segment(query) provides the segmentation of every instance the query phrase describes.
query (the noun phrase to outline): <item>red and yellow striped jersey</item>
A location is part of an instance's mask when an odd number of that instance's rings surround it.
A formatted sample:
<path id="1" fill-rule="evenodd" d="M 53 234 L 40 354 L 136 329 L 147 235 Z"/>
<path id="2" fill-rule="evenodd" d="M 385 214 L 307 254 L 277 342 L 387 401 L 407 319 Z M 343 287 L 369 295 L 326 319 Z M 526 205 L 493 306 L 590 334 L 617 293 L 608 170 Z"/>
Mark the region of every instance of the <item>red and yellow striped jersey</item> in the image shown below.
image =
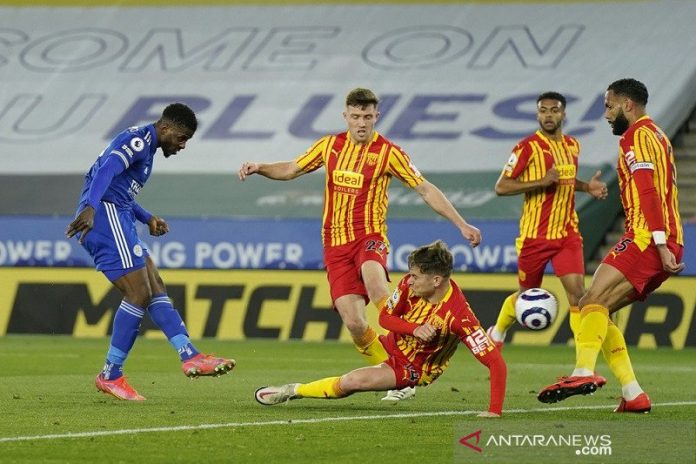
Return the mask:
<path id="1" fill-rule="evenodd" d="M 375 131 L 372 140 L 365 144 L 356 144 L 351 140 L 349 132 L 322 137 L 306 152 L 295 160 L 303 171 L 311 172 L 323 166 L 326 168 L 322 241 L 324 246 L 336 246 L 345 244 L 370 234 L 379 233 L 386 239 L 387 190 L 392 177 L 396 177 L 410 187 L 415 187 L 423 182 L 424 178 L 412 163 L 408 155 L 399 147 Z"/>
<path id="2" fill-rule="evenodd" d="M 667 239 L 683 245 L 683 232 L 678 203 L 678 195 L 674 155 L 671 142 L 662 130 L 646 115 L 640 118 L 628 128 L 619 140 L 619 156 L 617 167 L 621 199 L 626 216 L 625 227 L 627 234 L 632 234 L 635 242 L 641 249 L 645 249 L 651 242 L 652 237 L 645 212 L 642 208 L 639 192 L 640 186 L 636 184 L 635 175 L 638 171 L 647 170 L 652 173 L 652 186 L 648 186 L 658 197 L 659 213 L 651 211 L 647 216 L 657 213 L 663 218 Z"/>
<path id="3" fill-rule="evenodd" d="M 382 339 L 388 353 L 399 353 L 413 365 L 422 371 L 421 384 L 427 384 L 433 381 L 445 371 L 460 341 L 464 342 L 471 352 L 478 358 L 483 358 L 495 348 L 478 321 L 461 290 L 454 281 L 450 279 L 450 287 L 444 298 L 436 304 L 430 303 L 425 299 L 413 294 L 407 282 L 409 277 L 407 274 L 399 283 L 394 293 L 389 299 L 385 310 L 392 315 L 400 317 L 406 321 L 420 325 L 428 323 L 437 329 L 437 335 L 429 342 L 423 342 L 413 335 L 390 332 Z"/>
<path id="4" fill-rule="evenodd" d="M 548 138 L 540 131 L 537 131 L 532 135 L 522 140 L 515 146 L 503 172 L 505 177 L 525 181 L 535 181 L 544 177 L 548 169 L 555 167 L 559 174 L 559 182 L 543 190 L 537 189 L 525 193 L 520 221 L 520 239 L 532 239 L 539 238 L 553 240 L 565 237 L 570 230 L 578 232 L 578 218 L 575 208 L 575 184 L 577 173 L 580 143 L 574 138 L 565 134 L 559 142 Z"/>

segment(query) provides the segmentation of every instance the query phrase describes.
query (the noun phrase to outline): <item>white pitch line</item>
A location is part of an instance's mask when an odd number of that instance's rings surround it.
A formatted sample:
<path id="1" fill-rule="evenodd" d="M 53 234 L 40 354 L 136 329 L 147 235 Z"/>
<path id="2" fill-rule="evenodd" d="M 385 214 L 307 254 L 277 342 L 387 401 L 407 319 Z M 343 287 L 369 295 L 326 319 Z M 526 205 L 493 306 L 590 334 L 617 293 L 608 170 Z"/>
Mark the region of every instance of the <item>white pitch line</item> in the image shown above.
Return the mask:
<path id="1" fill-rule="evenodd" d="M 640 364 L 638 371 L 654 372 L 653 371 L 665 372 L 688 373 L 696 371 L 696 366 L 673 366 L 667 367 L 662 365 L 650 364 Z M 508 365 L 508 370 L 515 369 L 519 370 L 536 369 L 557 369 L 568 370 L 568 363 L 562 363 L 551 364 L 541 363 L 515 363 L 509 366 Z"/>
<path id="2" fill-rule="evenodd" d="M 450 411 L 406 413 L 360 416 L 349 416 L 312 419 L 291 419 L 256 422 L 239 422 L 215 424 L 185 425 L 179 426 L 113 430 L 107 431 L 84 432 L 28 436 L 8 437 L 0 437 L 0 443 L 24 441 L 43 440 L 70 438 L 85 438 L 131 434 L 162 432 L 170 432 L 213 429 L 235 427 L 248 427 L 282 425 L 308 424 L 365 420 L 401 419 L 408 418 L 446 416 L 462 416 L 478 414 L 480 410 Z M 610 409 L 616 405 L 603 405 L 568 407 L 556 407 L 504 410 L 504 414 L 516 414 L 536 412 L 550 412 L 576 410 Z M 685 402 L 676 402 L 654 403 L 653 406 L 696 406 L 696 401 L 689 401 Z"/>

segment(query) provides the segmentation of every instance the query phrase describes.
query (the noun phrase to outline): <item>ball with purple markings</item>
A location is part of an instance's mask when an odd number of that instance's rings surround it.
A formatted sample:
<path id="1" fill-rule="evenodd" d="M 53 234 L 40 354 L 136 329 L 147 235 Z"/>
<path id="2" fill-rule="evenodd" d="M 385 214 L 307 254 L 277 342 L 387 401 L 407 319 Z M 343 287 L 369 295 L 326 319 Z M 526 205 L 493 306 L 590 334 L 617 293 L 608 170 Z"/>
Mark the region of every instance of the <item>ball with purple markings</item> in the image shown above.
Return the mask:
<path id="1" fill-rule="evenodd" d="M 553 294 L 542 288 L 533 288 L 520 293 L 517 298 L 515 306 L 516 318 L 520 325 L 531 330 L 543 330 L 552 324 L 557 315 L 557 301 Z"/>

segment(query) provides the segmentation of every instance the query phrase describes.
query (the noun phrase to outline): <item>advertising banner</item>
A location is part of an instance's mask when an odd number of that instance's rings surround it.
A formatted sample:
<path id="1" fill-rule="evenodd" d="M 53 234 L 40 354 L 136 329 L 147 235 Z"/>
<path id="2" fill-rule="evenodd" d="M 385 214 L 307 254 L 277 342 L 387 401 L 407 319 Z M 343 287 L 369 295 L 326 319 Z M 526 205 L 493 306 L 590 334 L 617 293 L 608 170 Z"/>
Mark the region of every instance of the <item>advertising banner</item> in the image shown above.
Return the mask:
<path id="1" fill-rule="evenodd" d="M 254 338 L 351 341 L 350 336 L 337 313 L 332 309 L 326 277 L 324 271 L 270 270 L 163 270 L 162 274 L 169 294 L 193 338 L 208 337 L 229 340 Z M 121 301 L 121 295 L 100 273 L 87 269 L 30 268 L 24 269 L 0 269 L 0 334 L 59 334 L 80 337 L 102 337 L 110 334 L 114 313 Z M 616 313 L 615 322 L 625 335 L 627 344 L 647 348 L 663 347 L 677 349 L 696 346 L 696 294 L 693 290 L 696 278 L 676 277 L 670 279 L 644 302 L 638 302 Z M 457 273 L 452 276 L 463 290 L 482 326 L 487 327 L 495 322 L 502 302 L 517 286 L 516 276 L 507 274 L 469 274 Z M 509 331 L 506 343 L 535 345 L 572 344 L 573 337 L 568 324 L 568 309 L 561 282 L 556 277 L 546 276 L 543 286 L 556 295 L 559 301 L 559 315 L 548 329 L 540 331 L 523 330 L 516 323 Z M 146 316 L 141 329 L 143 336 L 162 338 L 162 334 Z M 371 306 L 367 312 L 371 324 L 377 325 L 377 313 Z M 396 282 L 403 274 L 392 273 L 392 282 Z"/>
<path id="2" fill-rule="evenodd" d="M 323 258 L 320 235 L 321 225 L 320 219 L 185 219 L 177 218 L 168 221 L 171 230 L 167 235 L 155 238 L 149 236 L 146 226 L 139 224 L 140 234 L 154 261 L 160 268 L 235 269 L 323 269 Z M 484 221 L 476 223 L 486 238 L 484 243 L 473 250 L 464 240 L 457 229 L 446 221 L 393 220 L 388 223 L 391 246 L 389 268 L 396 271 L 406 271 L 408 254 L 419 246 L 440 239 L 448 243 L 454 255 L 456 270 L 480 272 L 516 272 L 516 254 L 514 242 L 518 226 L 516 221 Z M 0 266 L 42 266 L 93 267 L 93 261 L 75 239 L 67 240 L 63 234 L 71 219 L 67 217 L 1 217 L 0 222 Z"/>
<path id="3" fill-rule="evenodd" d="M 323 269 L 323 260 L 320 234 L 321 224 L 319 219 L 194 219 L 176 218 L 168 221 L 171 232 L 158 238 L 150 237 L 145 226 L 141 224 L 139 232 L 155 263 L 162 269 Z M 391 247 L 388 259 L 389 268 L 394 271 L 406 271 L 408 254 L 417 247 L 438 239 L 444 240 L 454 253 L 456 271 L 481 272 L 517 272 L 515 238 L 518 233 L 518 222 L 510 220 L 481 220 L 474 223 L 480 229 L 485 240 L 476 248 L 471 248 L 463 239 L 456 228 L 446 221 L 394 219 L 387 222 Z M 64 232 L 70 217 L 20 217 L 0 216 L 0 267 L 27 266 L 93 267 L 92 260 L 76 239 L 65 239 Z M 683 258 L 686 268 L 682 275 L 696 275 L 696 254 L 687 250 L 696 243 L 696 224 L 684 224 L 687 251 Z"/>

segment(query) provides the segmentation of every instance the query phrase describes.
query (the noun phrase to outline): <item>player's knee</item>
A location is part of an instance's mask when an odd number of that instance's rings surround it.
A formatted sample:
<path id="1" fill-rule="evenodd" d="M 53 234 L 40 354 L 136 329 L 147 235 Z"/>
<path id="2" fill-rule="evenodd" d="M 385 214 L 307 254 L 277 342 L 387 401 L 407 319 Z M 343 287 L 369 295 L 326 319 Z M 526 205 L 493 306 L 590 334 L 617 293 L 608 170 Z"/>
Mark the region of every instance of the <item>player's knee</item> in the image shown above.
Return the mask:
<path id="1" fill-rule="evenodd" d="M 152 293 L 151 289 L 149 285 L 141 285 L 129 289 L 124 296 L 126 300 L 142 308 L 147 308 L 149 305 L 152 298 Z"/>

